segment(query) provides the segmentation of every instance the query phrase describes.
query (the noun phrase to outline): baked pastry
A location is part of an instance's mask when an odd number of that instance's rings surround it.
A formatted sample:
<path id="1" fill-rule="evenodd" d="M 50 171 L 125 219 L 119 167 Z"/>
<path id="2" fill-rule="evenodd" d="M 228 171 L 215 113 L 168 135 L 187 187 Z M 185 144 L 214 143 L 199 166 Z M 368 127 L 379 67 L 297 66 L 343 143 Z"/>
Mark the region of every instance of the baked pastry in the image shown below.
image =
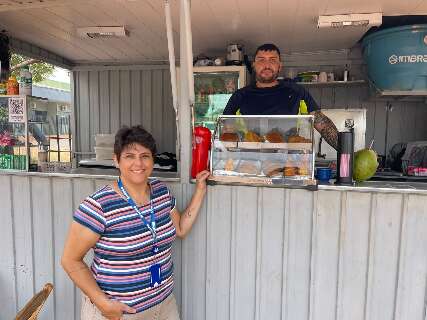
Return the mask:
<path id="1" fill-rule="evenodd" d="M 298 170 L 298 174 L 301 175 L 305 175 L 305 176 L 309 174 L 309 171 L 307 167 L 299 167 Z"/>
<path id="2" fill-rule="evenodd" d="M 252 131 L 247 131 L 245 134 L 244 141 L 247 142 L 263 142 L 263 139 L 256 133 Z"/>
<path id="3" fill-rule="evenodd" d="M 238 172 L 247 174 L 251 174 L 258 175 L 259 173 L 258 167 L 256 162 L 252 161 L 241 161 L 238 170 Z"/>
<path id="4" fill-rule="evenodd" d="M 234 170 L 234 166 L 233 159 L 229 159 L 225 162 L 224 169 L 224 170 L 228 171 L 232 171 Z"/>
<path id="5" fill-rule="evenodd" d="M 226 132 L 221 134 L 220 139 L 222 141 L 233 142 L 237 142 L 239 141 L 239 137 L 237 133 L 231 132 Z"/>
<path id="6" fill-rule="evenodd" d="M 268 133 L 267 133 L 265 137 L 268 142 L 273 143 L 283 143 L 284 141 L 284 139 L 282 135 L 277 131 L 275 130 L 273 130 Z"/>
<path id="7" fill-rule="evenodd" d="M 263 162 L 263 171 L 265 175 L 269 177 L 276 176 L 282 176 L 283 174 L 284 167 L 283 163 L 269 161 L 267 160 Z"/>
<path id="8" fill-rule="evenodd" d="M 284 167 L 284 168 L 283 172 L 284 176 L 294 176 L 298 174 L 298 167 Z"/>

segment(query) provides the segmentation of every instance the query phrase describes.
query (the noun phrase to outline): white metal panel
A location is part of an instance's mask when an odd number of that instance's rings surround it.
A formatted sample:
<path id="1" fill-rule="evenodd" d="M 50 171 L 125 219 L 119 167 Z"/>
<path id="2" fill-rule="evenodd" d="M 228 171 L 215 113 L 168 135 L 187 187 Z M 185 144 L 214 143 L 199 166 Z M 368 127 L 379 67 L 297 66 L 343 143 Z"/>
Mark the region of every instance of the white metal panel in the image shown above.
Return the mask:
<path id="1" fill-rule="evenodd" d="M 31 179 L 32 206 L 33 224 L 33 243 L 34 249 L 32 253 L 33 257 L 37 257 L 34 261 L 34 275 L 35 291 L 41 290 L 46 283 L 54 283 L 54 278 L 55 260 L 53 247 L 54 239 L 53 217 L 52 202 L 51 183 L 50 179 L 35 177 Z M 41 319 L 54 319 L 54 299 L 48 299 L 43 308 L 43 312 L 39 318 Z"/>
<path id="2" fill-rule="evenodd" d="M 121 111 L 120 98 L 120 89 L 121 85 L 120 80 L 120 70 L 113 70 L 109 72 L 109 89 L 110 111 L 110 127 L 111 133 L 116 133 L 121 126 L 120 109 Z"/>
<path id="3" fill-rule="evenodd" d="M 109 122 L 110 114 L 110 91 L 109 70 L 103 70 L 99 72 L 99 93 L 100 109 L 99 113 L 100 123 L 100 129 L 99 133 L 111 133 L 110 120 Z M 74 107 L 77 112 L 80 108 L 85 108 L 86 106 L 81 104 L 77 100 Z M 75 77 L 78 77 L 79 73 L 73 72 L 75 75 Z M 80 150 L 80 145 L 76 147 Z"/>
<path id="4" fill-rule="evenodd" d="M 366 279 L 368 260 L 367 254 L 369 247 L 369 229 L 371 210 L 371 193 L 346 192 L 348 193 L 343 193 L 341 215 L 340 240 L 339 265 L 338 293 L 337 298 L 337 319 L 350 320 L 364 319 L 365 297 L 367 284 Z"/>
<path id="5" fill-rule="evenodd" d="M 257 291 L 257 308 L 256 319 L 281 319 L 282 283 L 283 281 L 282 266 L 284 258 L 282 255 L 283 251 L 284 233 L 285 195 L 284 189 L 272 189 L 264 188 L 260 190 L 259 208 L 258 213 L 262 222 L 256 226 L 260 235 L 260 240 L 257 245 L 258 257 L 260 259 L 259 268 L 257 274 L 256 286 L 260 288 Z"/>
<path id="6" fill-rule="evenodd" d="M 95 71 L 89 71 L 89 80 L 88 86 L 90 89 L 88 94 L 89 96 L 89 103 L 90 127 L 92 132 L 100 133 L 100 121 L 102 117 L 100 113 L 100 96 L 99 92 L 100 82 L 100 78 L 99 80 L 100 73 Z M 95 135 L 89 135 L 90 146 L 91 150 L 95 144 L 95 138 L 94 140 Z"/>
<path id="7" fill-rule="evenodd" d="M 19 309 L 23 307 L 35 292 L 34 283 L 34 271 L 33 248 L 34 235 L 33 232 L 33 221 L 31 203 L 30 178 L 23 176 L 12 176 L 12 194 L 13 216 L 13 224 L 15 227 L 15 248 L 19 248 L 15 254 L 15 263 L 17 299 L 17 304 Z"/>
<path id="8" fill-rule="evenodd" d="M 182 295 L 182 310 L 181 319 L 208 319 L 209 315 L 206 314 L 207 303 L 211 303 L 205 297 L 209 294 L 206 290 L 207 284 L 207 253 L 207 215 L 211 213 L 211 206 L 215 206 L 208 197 L 207 201 L 201 209 L 198 218 L 193 227 L 192 231 L 182 242 Z M 194 189 L 194 185 L 183 184 L 182 186 L 183 197 L 179 206 L 183 208 L 190 200 Z M 220 282 L 223 280 L 215 278 L 214 280 Z"/>
<path id="9" fill-rule="evenodd" d="M 73 72 L 73 76 L 76 93 L 75 107 L 76 126 L 76 151 L 93 152 L 95 144 L 94 137 L 96 133 L 115 133 L 122 125 L 136 125 L 141 124 L 152 133 L 156 141 L 159 152 L 175 152 L 176 132 L 176 123 L 172 103 L 168 71 L 163 65 L 157 68 L 141 69 L 133 70 L 127 67 L 119 68 L 111 68 L 111 70 L 99 70 L 95 67 Z"/>
<path id="10" fill-rule="evenodd" d="M 426 315 L 426 310 L 427 304 L 426 300 L 427 286 L 427 261 L 426 257 L 427 247 L 427 233 L 425 227 L 427 220 L 427 202 L 425 198 L 414 195 L 408 195 L 404 197 L 404 203 L 402 215 L 402 226 L 400 248 L 398 282 L 396 300 L 395 319 L 400 319 L 423 320 Z"/>
<path id="11" fill-rule="evenodd" d="M 206 200 L 192 231 L 185 240 L 174 243 L 175 291 L 181 310 L 181 318 L 190 320 L 209 319 L 346 319 L 404 319 L 425 320 L 425 305 L 427 270 L 426 230 L 427 226 L 427 196 L 413 195 L 329 191 L 312 192 L 301 190 L 222 186 L 209 186 Z M 80 294 L 59 265 L 65 238 L 74 210 L 83 199 L 97 188 L 111 181 L 101 179 L 11 176 L 1 174 L 0 179 L 0 198 L 2 205 L 0 231 L 2 235 L 0 269 L 0 293 L 9 303 L 2 308 L 1 317 L 12 318 L 16 312 L 16 304 L 30 297 L 45 282 L 53 278 L 55 289 L 44 309 L 41 319 L 51 319 L 54 311 L 56 319 L 79 319 Z M 195 185 L 174 183 L 169 185 L 181 212 L 191 198 Z M 18 263 L 30 261 L 30 275 L 19 274 L 23 270 Z M 23 210 L 28 210 L 29 221 L 23 221 Z"/>
<path id="12" fill-rule="evenodd" d="M 153 114 L 152 108 L 153 102 L 152 87 L 158 85 L 152 81 L 152 72 L 147 70 L 143 70 L 141 75 L 142 83 L 141 82 L 142 108 L 142 118 L 141 122 L 144 128 L 150 132 L 152 131 L 152 129 L 156 124 L 152 124 L 152 112 Z"/>
<path id="13" fill-rule="evenodd" d="M 311 281 L 310 296 L 310 320 L 331 319 L 336 319 L 336 304 L 338 273 L 340 224 L 341 220 L 341 201 L 342 193 L 335 191 L 318 191 L 315 196 L 312 241 Z"/>
<path id="14" fill-rule="evenodd" d="M 394 319 L 395 314 L 394 307 L 396 292 L 399 257 L 399 245 L 400 237 L 403 199 L 402 195 L 396 194 L 375 194 L 372 208 L 373 212 L 371 217 L 369 255 L 368 280 L 366 311 L 366 320 L 383 319 Z"/>
<path id="15" fill-rule="evenodd" d="M 131 73 L 131 81 L 130 79 L 131 87 L 130 102 L 131 106 L 130 109 L 131 109 L 130 113 L 131 121 L 131 125 L 136 125 L 141 124 L 142 114 L 142 102 L 141 79 L 141 72 L 137 70 L 133 70 Z"/>
<path id="16" fill-rule="evenodd" d="M 302 190 L 288 190 L 286 194 L 285 219 L 285 237 L 283 261 L 284 274 L 283 283 L 282 312 L 282 319 L 289 320 L 305 320 L 309 318 L 310 292 L 310 265 L 312 250 L 312 243 L 311 239 L 313 220 L 313 201 L 314 193 L 308 193 Z"/>
<path id="17" fill-rule="evenodd" d="M 63 249 L 70 224 L 72 220 L 72 213 L 74 209 L 72 198 L 73 196 L 72 179 L 54 178 L 52 180 L 52 189 L 49 191 L 52 193 L 53 203 L 53 222 L 54 232 L 53 236 L 54 266 L 54 277 L 55 293 L 54 297 L 55 305 L 55 319 L 71 320 L 76 318 L 75 309 L 75 288 L 60 264 Z"/>
<path id="18" fill-rule="evenodd" d="M 231 216 L 225 219 L 231 223 L 231 240 L 230 295 L 230 319 L 240 319 L 255 320 L 256 299 L 256 276 L 255 278 L 256 270 L 257 244 L 257 222 L 258 200 L 258 189 L 249 187 L 237 187 L 232 189 L 231 196 Z M 221 198 L 220 201 L 226 200 Z M 215 219 L 215 215 L 211 218 Z"/>
<path id="19" fill-rule="evenodd" d="M 222 319 L 226 320 L 230 318 L 230 286 L 231 276 L 230 272 L 231 256 L 231 236 L 232 227 L 231 223 L 232 209 L 229 205 L 232 201 L 232 195 L 228 187 L 219 186 L 215 186 L 209 196 L 208 203 L 209 209 L 207 219 L 206 242 L 206 312 L 205 319 Z"/>
<path id="20" fill-rule="evenodd" d="M 0 192 L 1 214 L 0 232 L 2 241 L 0 241 L 0 251 L 2 256 L 0 260 L 0 289 L 0 301 L 2 301 L 2 313 L 3 313 L 10 318 L 17 312 L 17 293 L 16 280 L 15 245 L 15 231 L 16 227 L 14 223 L 14 210 L 12 200 L 12 191 L 11 176 L 5 175 L 0 175 Z"/>
<path id="21" fill-rule="evenodd" d="M 130 88 L 131 90 L 131 84 L 130 71 L 126 70 L 122 70 L 120 73 L 120 96 L 119 94 L 120 100 L 120 123 L 124 125 L 130 126 L 131 122 L 131 93 Z"/>
<path id="22" fill-rule="evenodd" d="M 79 74 L 79 92 L 78 99 L 79 105 L 84 106 L 84 108 L 79 108 L 78 113 L 77 124 L 79 131 L 78 130 L 79 142 L 79 150 L 90 150 L 91 144 L 91 137 L 90 133 L 91 117 L 97 118 L 96 114 L 91 113 L 90 99 L 89 86 L 89 72 L 84 71 Z"/>

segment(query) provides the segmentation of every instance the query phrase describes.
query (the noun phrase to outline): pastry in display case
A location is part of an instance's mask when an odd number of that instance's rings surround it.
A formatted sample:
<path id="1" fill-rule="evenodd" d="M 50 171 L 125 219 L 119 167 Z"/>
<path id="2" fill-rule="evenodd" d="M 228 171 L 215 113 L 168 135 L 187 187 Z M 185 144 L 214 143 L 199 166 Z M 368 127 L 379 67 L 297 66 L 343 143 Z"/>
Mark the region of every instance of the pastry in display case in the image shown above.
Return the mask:
<path id="1" fill-rule="evenodd" d="M 223 115 L 218 117 L 213 137 L 212 149 L 210 159 L 211 176 L 209 181 L 213 184 L 265 185 L 306 187 L 313 190 L 318 186 L 314 177 L 314 165 L 313 116 L 307 115 L 285 116 L 245 116 Z"/>

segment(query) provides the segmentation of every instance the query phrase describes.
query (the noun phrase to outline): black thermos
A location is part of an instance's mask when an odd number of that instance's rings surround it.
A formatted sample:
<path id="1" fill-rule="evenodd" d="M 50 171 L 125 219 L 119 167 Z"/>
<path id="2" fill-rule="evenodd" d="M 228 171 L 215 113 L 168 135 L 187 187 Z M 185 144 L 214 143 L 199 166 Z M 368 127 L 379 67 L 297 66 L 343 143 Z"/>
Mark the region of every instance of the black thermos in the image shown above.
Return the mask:
<path id="1" fill-rule="evenodd" d="M 336 184 L 343 185 L 352 185 L 354 184 L 352 176 L 353 176 L 353 164 L 354 142 L 354 133 L 353 128 L 350 128 L 350 131 L 338 132 L 338 140 L 337 161 Z"/>

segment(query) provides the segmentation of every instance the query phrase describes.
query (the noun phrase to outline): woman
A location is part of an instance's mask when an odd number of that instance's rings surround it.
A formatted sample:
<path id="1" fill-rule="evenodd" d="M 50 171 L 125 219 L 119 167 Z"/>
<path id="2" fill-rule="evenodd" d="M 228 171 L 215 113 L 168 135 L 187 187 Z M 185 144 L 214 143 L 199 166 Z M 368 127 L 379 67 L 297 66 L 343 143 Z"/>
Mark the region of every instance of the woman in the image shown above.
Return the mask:
<path id="1" fill-rule="evenodd" d="M 65 246 L 61 262 L 63 267 L 73 281 L 84 292 L 81 314 L 81 320 L 110 319 L 179 319 L 176 303 L 173 293 L 173 267 L 171 255 L 171 246 L 176 236 L 183 238 L 190 230 L 196 218 L 206 192 L 206 182 L 209 172 L 203 171 L 197 175 L 195 192 L 184 214 L 180 214 L 175 205 L 175 200 L 165 185 L 156 179 L 149 179 L 153 169 L 156 146 L 153 137 L 140 126 L 122 128 L 116 134 L 114 148 L 114 162 L 121 172 L 117 182 L 103 187 L 85 199 L 76 211 Z M 94 258 L 90 269 L 82 260 L 90 248 L 94 248 Z"/>

